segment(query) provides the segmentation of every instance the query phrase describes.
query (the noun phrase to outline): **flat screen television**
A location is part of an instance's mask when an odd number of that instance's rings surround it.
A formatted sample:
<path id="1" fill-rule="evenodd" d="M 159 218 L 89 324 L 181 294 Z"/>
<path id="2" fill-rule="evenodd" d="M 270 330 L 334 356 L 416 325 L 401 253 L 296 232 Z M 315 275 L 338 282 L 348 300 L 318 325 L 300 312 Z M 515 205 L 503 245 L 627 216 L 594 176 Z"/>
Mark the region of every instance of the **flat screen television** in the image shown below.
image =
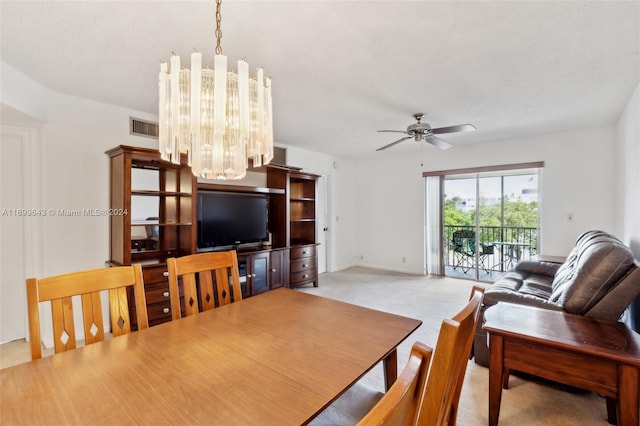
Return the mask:
<path id="1" fill-rule="evenodd" d="M 209 250 L 231 246 L 267 241 L 269 237 L 268 224 L 268 197 L 263 194 L 254 194 L 206 191 L 198 191 L 197 222 L 197 236 L 198 248 L 202 250 Z"/>

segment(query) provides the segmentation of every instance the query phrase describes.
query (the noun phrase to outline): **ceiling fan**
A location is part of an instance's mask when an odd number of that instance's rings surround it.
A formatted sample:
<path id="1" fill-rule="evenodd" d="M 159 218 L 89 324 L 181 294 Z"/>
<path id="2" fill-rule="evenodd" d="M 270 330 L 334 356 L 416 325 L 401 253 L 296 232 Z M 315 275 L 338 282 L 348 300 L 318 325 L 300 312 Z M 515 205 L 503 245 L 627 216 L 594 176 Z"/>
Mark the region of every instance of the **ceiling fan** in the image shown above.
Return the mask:
<path id="1" fill-rule="evenodd" d="M 443 150 L 450 148 L 454 145 L 434 135 L 439 134 L 472 131 L 477 129 L 472 124 L 465 124 L 432 129 L 429 124 L 421 123 L 421 119 L 424 117 L 424 113 L 417 113 L 413 115 L 418 122 L 409 126 L 408 126 L 406 131 L 394 130 L 378 130 L 378 132 L 391 132 L 404 133 L 409 135 L 376 150 L 377 151 L 382 151 L 408 139 L 415 138 L 415 141 L 425 141 Z"/>

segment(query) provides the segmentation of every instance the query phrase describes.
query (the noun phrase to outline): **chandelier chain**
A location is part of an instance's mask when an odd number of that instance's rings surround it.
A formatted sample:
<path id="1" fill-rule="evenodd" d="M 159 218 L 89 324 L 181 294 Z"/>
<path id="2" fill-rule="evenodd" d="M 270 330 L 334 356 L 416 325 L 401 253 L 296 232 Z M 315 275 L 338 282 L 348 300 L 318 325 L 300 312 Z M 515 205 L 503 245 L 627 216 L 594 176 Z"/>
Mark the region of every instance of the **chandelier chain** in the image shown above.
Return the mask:
<path id="1" fill-rule="evenodd" d="M 221 25 L 221 0 L 216 0 L 216 29 L 215 34 L 217 42 L 215 51 L 216 55 L 222 55 L 221 40 L 222 36 Z"/>

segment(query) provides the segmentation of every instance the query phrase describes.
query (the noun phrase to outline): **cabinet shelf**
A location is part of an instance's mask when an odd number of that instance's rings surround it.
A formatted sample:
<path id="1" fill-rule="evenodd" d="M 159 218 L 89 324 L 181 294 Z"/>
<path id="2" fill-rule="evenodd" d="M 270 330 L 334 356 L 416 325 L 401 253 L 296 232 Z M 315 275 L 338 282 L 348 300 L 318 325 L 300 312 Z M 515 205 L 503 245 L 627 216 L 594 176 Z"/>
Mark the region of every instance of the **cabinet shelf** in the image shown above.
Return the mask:
<path id="1" fill-rule="evenodd" d="M 131 226 L 157 226 L 161 227 L 176 226 L 190 226 L 194 223 L 188 222 L 183 222 L 175 223 L 169 222 L 165 223 L 151 222 L 143 221 L 145 222 L 136 222 L 131 222 Z"/>
<path id="2" fill-rule="evenodd" d="M 190 197 L 193 195 L 189 192 L 182 192 L 166 191 L 144 190 L 133 190 L 132 188 L 131 193 L 132 196 L 166 196 L 170 197 L 174 196 L 185 197 Z"/>
<path id="3" fill-rule="evenodd" d="M 288 189 L 283 197 L 272 197 L 270 207 L 273 218 L 277 219 L 270 225 L 273 236 L 273 244 L 277 246 L 290 246 L 290 271 L 289 282 L 291 287 L 295 287 L 309 284 L 318 285 L 317 276 L 317 256 L 316 252 L 317 234 L 316 226 L 317 212 L 317 180 L 319 176 L 302 172 L 298 169 L 272 167 L 267 170 L 268 186 Z"/>

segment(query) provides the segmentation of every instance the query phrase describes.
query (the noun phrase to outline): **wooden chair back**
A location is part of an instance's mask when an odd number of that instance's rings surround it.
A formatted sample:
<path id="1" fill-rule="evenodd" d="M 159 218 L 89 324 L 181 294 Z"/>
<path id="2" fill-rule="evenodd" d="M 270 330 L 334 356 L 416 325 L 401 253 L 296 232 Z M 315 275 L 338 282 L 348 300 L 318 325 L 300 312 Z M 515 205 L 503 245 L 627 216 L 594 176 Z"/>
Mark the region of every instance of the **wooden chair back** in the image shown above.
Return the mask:
<path id="1" fill-rule="evenodd" d="M 424 388 L 432 352 L 432 348 L 420 342 L 416 342 L 412 347 L 408 361 L 400 375 L 390 388 L 371 410 L 359 421 L 358 426 L 379 425 L 385 424 L 392 425 L 413 425 L 421 395 Z"/>
<path id="2" fill-rule="evenodd" d="M 41 329 L 38 303 L 50 301 L 52 312 L 55 354 L 76 348 L 76 338 L 72 300 L 72 296 L 80 296 L 81 300 L 85 345 L 105 340 L 105 334 L 100 293 L 107 289 L 109 296 L 111 331 L 114 337 L 131 332 L 127 288 L 132 286 L 136 309 L 137 325 L 139 329 L 148 328 L 148 320 L 142 272 L 140 265 L 133 265 L 89 270 L 59 275 L 40 279 L 32 278 L 26 279 L 29 324 L 32 360 L 42 358 Z"/>
<path id="3" fill-rule="evenodd" d="M 432 426 L 449 425 L 455 425 L 459 400 L 468 361 L 470 356 L 474 334 L 479 315 L 484 290 L 482 287 L 474 286 L 471 293 L 470 301 L 460 312 L 450 319 L 445 319 L 442 323 L 429 370 L 427 382 L 419 406 L 415 424 Z"/>
<path id="4" fill-rule="evenodd" d="M 173 320 L 179 319 L 181 315 L 180 295 L 178 282 L 181 278 L 183 292 L 185 311 L 186 316 L 192 315 L 202 311 L 208 310 L 234 302 L 242 300 L 242 290 L 240 284 L 237 255 L 235 251 L 224 251 L 193 254 L 177 258 L 167 258 L 172 316 Z"/>

